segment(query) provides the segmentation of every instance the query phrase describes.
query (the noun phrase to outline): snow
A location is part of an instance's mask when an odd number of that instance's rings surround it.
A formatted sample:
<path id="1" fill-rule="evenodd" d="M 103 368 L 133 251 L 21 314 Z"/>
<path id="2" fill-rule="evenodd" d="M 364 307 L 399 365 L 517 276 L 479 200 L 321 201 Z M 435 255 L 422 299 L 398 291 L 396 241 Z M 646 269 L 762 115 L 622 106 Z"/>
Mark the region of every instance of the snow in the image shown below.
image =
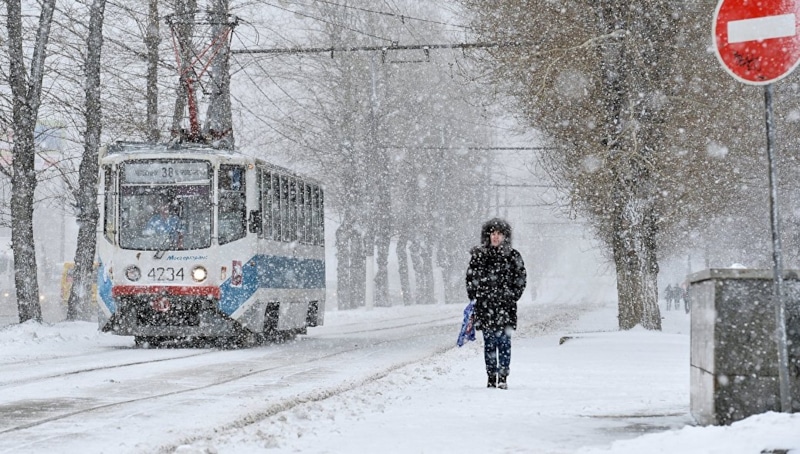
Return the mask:
<path id="1" fill-rule="evenodd" d="M 280 409 L 266 398 L 247 404 L 252 417 L 244 423 L 219 423 L 217 429 L 200 435 L 191 429 L 200 419 L 224 412 L 213 399 L 192 402 L 197 419 L 177 422 L 163 451 L 183 453 L 299 452 L 308 453 L 409 453 L 469 452 L 574 453 L 758 453 L 781 449 L 800 454 L 800 415 L 780 413 L 759 414 L 728 426 L 695 427 L 689 411 L 689 316 L 681 311 L 663 311 L 663 332 L 641 330 L 615 331 L 616 315 L 614 304 L 595 305 L 568 326 L 543 327 L 544 314 L 560 309 L 538 303 L 520 309 L 527 318 L 513 338 L 511 373 L 508 390 L 486 389 L 480 338 L 460 348 L 454 347 L 457 329 L 452 331 L 452 347 L 385 371 L 369 379 L 350 382 L 345 392 L 325 392 L 327 388 L 341 386 L 340 377 L 324 378 L 318 394 Z M 192 349 L 130 350 L 131 338 L 99 334 L 92 323 L 28 324 L 0 328 L 0 371 L 9 364 L 22 363 L 35 371 L 38 361 L 66 355 L 89 366 L 96 360 L 102 363 L 102 353 L 121 351 L 153 358 L 196 354 Z M 419 321 L 452 313 L 452 320 L 460 319 L 462 308 L 455 305 L 432 305 L 327 312 L 326 325 L 309 334 L 309 338 L 333 339 L 345 332 L 385 325 L 402 334 Z M 152 452 L 140 442 L 156 434 L 142 432 L 119 441 L 116 446 L 87 437 L 82 452 Z M 190 361 L 216 366 L 208 357 L 238 359 L 254 352 L 241 349 L 197 356 Z M 346 369 L 374 368 L 374 355 L 353 356 Z M 0 372 L 0 390 L 19 379 Z M 164 401 L 144 402 L 152 413 L 163 410 Z M 5 436 L 0 428 L 0 452 L 18 452 L 2 442 Z M 48 450 L 59 451 L 58 444 Z M 0 409 L 9 402 L 0 401 Z"/>

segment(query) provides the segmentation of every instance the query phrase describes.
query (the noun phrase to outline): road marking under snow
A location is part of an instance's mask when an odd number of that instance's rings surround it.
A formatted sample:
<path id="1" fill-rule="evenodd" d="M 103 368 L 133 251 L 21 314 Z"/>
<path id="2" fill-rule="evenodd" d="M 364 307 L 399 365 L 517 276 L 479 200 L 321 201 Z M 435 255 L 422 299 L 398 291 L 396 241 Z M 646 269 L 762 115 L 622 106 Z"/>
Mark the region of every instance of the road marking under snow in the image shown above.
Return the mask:
<path id="1" fill-rule="evenodd" d="M 796 35 L 795 22 L 795 15 L 791 13 L 787 14 L 732 21 L 728 22 L 728 43 L 737 43 L 742 42 L 787 37 L 792 37 Z"/>

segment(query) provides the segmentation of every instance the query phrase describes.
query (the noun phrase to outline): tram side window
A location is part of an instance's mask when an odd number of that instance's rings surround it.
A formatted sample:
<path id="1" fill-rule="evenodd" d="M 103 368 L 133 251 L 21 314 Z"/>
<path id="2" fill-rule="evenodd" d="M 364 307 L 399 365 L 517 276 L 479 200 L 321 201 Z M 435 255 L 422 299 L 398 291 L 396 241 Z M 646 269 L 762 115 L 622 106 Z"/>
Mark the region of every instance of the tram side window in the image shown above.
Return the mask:
<path id="1" fill-rule="evenodd" d="M 272 220 L 272 235 L 271 239 L 278 241 L 282 240 L 281 239 L 281 201 L 280 178 L 278 174 L 273 174 L 272 177 L 272 187 L 271 185 L 273 195 Z"/>
<path id="2" fill-rule="evenodd" d="M 262 205 L 261 209 L 262 213 L 262 230 L 264 238 L 271 239 L 273 230 L 272 227 L 272 207 L 273 203 L 272 200 L 273 195 L 272 186 L 272 174 L 267 171 L 263 171 L 261 178 L 261 189 Z"/>
<path id="3" fill-rule="evenodd" d="M 116 195 L 114 189 L 114 175 L 111 166 L 104 166 L 103 170 L 104 174 L 104 235 L 109 241 L 113 243 L 116 230 L 114 214 L 114 208 L 116 205 Z"/>
<path id="4" fill-rule="evenodd" d="M 246 235 L 246 215 L 245 182 L 245 170 L 243 166 L 233 165 L 220 165 L 218 181 L 219 191 L 218 222 L 218 240 L 221 245 L 242 238 Z"/>
<path id="5" fill-rule="evenodd" d="M 297 203 L 296 207 L 297 219 L 297 239 L 299 243 L 306 243 L 306 226 L 304 206 L 305 202 L 305 184 L 299 178 L 297 181 Z"/>
<path id="6" fill-rule="evenodd" d="M 314 244 L 313 235 L 313 230 L 312 207 L 313 206 L 312 199 L 312 192 L 311 185 L 305 183 L 304 187 L 305 197 L 304 203 L 301 208 L 305 214 L 304 213 L 305 225 L 305 243 L 310 244 Z"/>
<path id="7" fill-rule="evenodd" d="M 282 241 L 289 241 L 289 215 L 288 211 L 289 191 L 289 178 L 285 176 L 281 176 L 280 181 L 280 224 L 281 234 L 279 239 Z"/>
<path id="8" fill-rule="evenodd" d="M 298 237 L 298 229 L 297 206 L 298 195 L 297 192 L 297 180 L 293 178 L 290 180 L 289 191 L 289 241 L 297 241 Z"/>
<path id="9" fill-rule="evenodd" d="M 312 232 L 313 244 L 318 245 L 324 244 L 324 231 L 323 233 L 324 219 L 323 190 L 315 185 L 313 188 L 312 227 Z"/>
<path id="10" fill-rule="evenodd" d="M 317 227 L 318 231 L 318 245 L 324 245 L 325 240 L 324 239 L 324 191 L 321 187 L 319 190 L 319 204 L 320 216 Z"/>

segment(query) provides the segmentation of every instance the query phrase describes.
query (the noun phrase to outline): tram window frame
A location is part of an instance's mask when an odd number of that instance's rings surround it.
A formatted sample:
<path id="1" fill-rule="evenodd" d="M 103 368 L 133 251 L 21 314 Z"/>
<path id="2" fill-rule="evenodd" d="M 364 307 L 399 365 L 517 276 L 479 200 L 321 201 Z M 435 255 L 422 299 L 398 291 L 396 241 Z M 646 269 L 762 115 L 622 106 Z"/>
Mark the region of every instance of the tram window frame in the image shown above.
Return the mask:
<path id="1" fill-rule="evenodd" d="M 280 241 L 288 242 L 290 237 L 289 212 L 289 188 L 290 178 L 285 175 L 281 175 L 280 181 L 281 215 L 281 234 Z"/>
<path id="2" fill-rule="evenodd" d="M 296 207 L 297 219 L 297 241 L 302 244 L 306 243 L 306 225 L 304 205 L 305 203 L 305 183 L 300 179 L 296 179 L 297 193 L 297 203 Z"/>
<path id="3" fill-rule="evenodd" d="M 317 245 L 319 244 L 319 233 L 317 227 L 319 220 L 320 215 L 319 206 L 319 187 L 315 185 L 312 189 L 313 193 L 312 198 L 312 244 Z"/>
<path id="4" fill-rule="evenodd" d="M 306 244 L 314 244 L 314 223 L 313 218 L 311 213 L 313 210 L 313 203 L 311 189 L 311 185 L 307 183 L 303 186 L 305 186 L 306 199 L 303 208 L 306 214 Z"/>
<path id="5" fill-rule="evenodd" d="M 297 179 L 293 177 L 289 179 L 288 208 L 289 217 L 288 222 L 288 230 L 289 236 L 288 241 L 291 242 L 297 241 Z"/>
<path id="6" fill-rule="evenodd" d="M 311 219 L 311 233 L 310 244 L 316 244 L 316 231 L 314 227 L 316 223 L 316 220 L 319 215 L 317 210 L 316 210 L 318 194 L 316 185 L 315 184 L 312 188 L 311 201 L 312 206 Z"/>
<path id="7" fill-rule="evenodd" d="M 325 230 L 324 225 L 324 190 L 321 186 L 319 189 L 319 212 L 320 214 L 317 227 L 318 227 L 318 245 L 324 245 L 324 234 Z"/>
<path id="8" fill-rule="evenodd" d="M 267 170 L 261 170 L 261 189 L 262 197 L 261 201 L 262 219 L 262 237 L 269 239 L 272 239 L 272 199 L 273 195 L 272 186 L 272 173 Z"/>
<path id="9" fill-rule="evenodd" d="M 300 202 L 300 179 L 294 178 L 292 182 L 293 183 L 291 187 L 290 196 L 292 204 L 292 211 L 291 209 L 292 217 L 292 241 L 300 241 L 300 229 L 301 231 L 300 222 L 299 209 L 298 209 Z"/>
<path id="10" fill-rule="evenodd" d="M 104 235 L 108 241 L 115 244 L 116 228 L 115 208 L 117 204 L 117 198 L 115 193 L 114 176 L 114 172 L 111 165 L 103 165 L 104 181 L 104 216 L 103 223 Z"/>
<path id="11" fill-rule="evenodd" d="M 271 240 L 280 241 L 281 239 L 281 202 L 280 179 L 280 174 L 276 173 L 273 173 L 272 178 L 273 202 L 272 232 Z"/>
<path id="12" fill-rule="evenodd" d="M 229 243 L 245 237 L 247 233 L 246 176 L 246 166 L 238 164 L 220 164 L 218 171 L 218 179 L 217 238 L 220 245 Z M 231 212 L 233 214 L 238 213 L 238 216 L 231 216 L 233 226 L 238 226 L 238 229 L 232 229 L 228 235 L 223 236 L 223 229 L 221 228 L 223 220 L 223 215 L 229 212 L 223 211 L 230 200 Z M 240 170 L 240 176 L 237 182 L 233 175 L 235 170 Z"/>

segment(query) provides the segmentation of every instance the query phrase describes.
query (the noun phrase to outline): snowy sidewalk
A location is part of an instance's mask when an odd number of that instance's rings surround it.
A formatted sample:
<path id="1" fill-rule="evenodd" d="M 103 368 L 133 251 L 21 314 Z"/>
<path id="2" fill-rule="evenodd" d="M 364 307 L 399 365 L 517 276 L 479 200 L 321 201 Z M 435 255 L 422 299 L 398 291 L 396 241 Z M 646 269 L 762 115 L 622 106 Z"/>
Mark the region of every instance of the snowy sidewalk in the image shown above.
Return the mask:
<path id="1" fill-rule="evenodd" d="M 512 370 L 508 390 L 486 389 L 483 368 L 481 339 L 418 364 L 408 366 L 359 389 L 318 402 L 301 405 L 289 412 L 240 429 L 228 431 L 178 448 L 179 453 L 299 452 L 308 453 L 501 453 L 505 452 L 532 453 L 756 453 L 773 449 L 793 449 L 792 453 L 800 454 L 800 415 L 771 413 L 755 416 L 728 427 L 693 427 L 689 409 L 689 316 L 681 312 L 664 312 L 664 332 L 637 330 L 616 333 L 615 307 L 607 307 L 584 315 L 567 330 L 536 338 L 521 329 L 512 342 Z M 567 334 L 572 338 L 559 345 L 559 339 Z"/>

